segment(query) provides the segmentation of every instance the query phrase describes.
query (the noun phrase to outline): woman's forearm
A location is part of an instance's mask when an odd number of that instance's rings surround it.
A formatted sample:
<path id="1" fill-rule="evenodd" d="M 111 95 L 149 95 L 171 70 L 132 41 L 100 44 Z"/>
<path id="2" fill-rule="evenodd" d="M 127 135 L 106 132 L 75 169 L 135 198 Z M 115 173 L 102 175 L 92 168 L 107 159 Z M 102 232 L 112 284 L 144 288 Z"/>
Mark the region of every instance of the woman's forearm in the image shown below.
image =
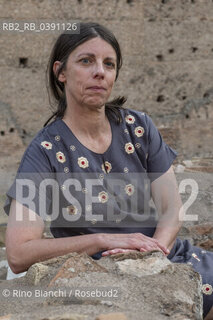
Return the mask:
<path id="1" fill-rule="evenodd" d="M 44 239 L 36 239 L 27 241 L 16 247 L 13 252 L 10 252 L 10 256 L 8 256 L 8 261 L 13 272 L 18 273 L 26 271 L 32 264 L 52 258 L 64 255 L 73 252 L 79 252 L 77 253 L 85 252 L 89 255 L 92 255 L 101 250 L 102 250 L 102 238 L 101 234 L 91 234 L 89 235 L 85 235 L 69 237 L 64 238 Z"/>
<path id="2" fill-rule="evenodd" d="M 182 224 L 182 222 L 180 218 L 181 203 L 179 200 L 174 207 L 169 210 L 171 211 L 164 212 L 161 216 L 159 220 L 154 234 L 153 237 L 154 238 L 158 240 L 170 250 L 173 246 L 177 236 Z"/>
<path id="3" fill-rule="evenodd" d="M 163 175 L 152 183 L 151 187 L 152 189 L 152 196 L 157 209 L 159 215 L 159 219 L 156 230 L 153 237 L 158 240 L 170 250 L 174 243 L 177 235 L 181 227 L 182 223 L 182 214 L 183 214 L 181 198 L 179 194 L 178 187 L 174 172 L 171 166 L 170 169 Z"/>
<path id="4" fill-rule="evenodd" d="M 173 246 L 175 242 L 177 235 L 180 229 L 180 226 L 173 226 L 168 227 L 160 225 L 156 228 L 154 235 L 152 237 L 158 240 L 165 246 L 166 246 L 170 251 Z"/>

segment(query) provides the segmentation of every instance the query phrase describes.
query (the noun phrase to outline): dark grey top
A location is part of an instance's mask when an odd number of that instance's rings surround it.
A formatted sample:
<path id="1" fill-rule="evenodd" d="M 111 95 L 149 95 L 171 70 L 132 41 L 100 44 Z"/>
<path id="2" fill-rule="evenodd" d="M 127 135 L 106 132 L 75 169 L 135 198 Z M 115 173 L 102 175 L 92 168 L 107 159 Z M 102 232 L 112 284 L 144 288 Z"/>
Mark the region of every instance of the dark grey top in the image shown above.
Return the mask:
<path id="1" fill-rule="evenodd" d="M 123 122 L 117 124 L 115 120 L 110 120 L 112 135 L 112 141 L 107 151 L 102 154 L 95 153 L 81 144 L 62 119 L 58 119 L 42 129 L 31 142 L 24 154 L 15 180 L 8 192 L 4 212 L 9 213 L 11 199 L 14 198 L 40 215 L 45 220 L 48 216 L 51 220 L 51 231 L 55 237 L 64 237 L 73 235 L 100 232 L 118 233 L 141 232 L 149 236 L 153 235 L 157 222 L 157 216 L 154 210 L 149 207 L 150 193 L 150 183 L 168 170 L 176 156 L 176 152 L 165 143 L 149 116 L 141 112 L 129 109 L 120 110 Z"/>

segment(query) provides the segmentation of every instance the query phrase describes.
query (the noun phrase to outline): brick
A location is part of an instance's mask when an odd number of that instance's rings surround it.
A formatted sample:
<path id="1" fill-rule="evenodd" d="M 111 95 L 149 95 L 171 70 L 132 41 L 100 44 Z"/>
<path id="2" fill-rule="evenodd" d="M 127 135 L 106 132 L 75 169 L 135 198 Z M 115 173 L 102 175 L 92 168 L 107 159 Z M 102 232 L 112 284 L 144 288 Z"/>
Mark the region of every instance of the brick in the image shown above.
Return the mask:
<path id="1" fill-rule="evenodd" d="M 0 317 L 0 320 L 8 320 L 12 319 L 12 315 L 10 314 L 3 316 Z"/>
<path id="2" fill-rule="evenodd" d="M 124 313 L 110 313 L 108 314 L 101 314 L 96 317 L 95 320 L 127 320 L 127 318 Z"/>

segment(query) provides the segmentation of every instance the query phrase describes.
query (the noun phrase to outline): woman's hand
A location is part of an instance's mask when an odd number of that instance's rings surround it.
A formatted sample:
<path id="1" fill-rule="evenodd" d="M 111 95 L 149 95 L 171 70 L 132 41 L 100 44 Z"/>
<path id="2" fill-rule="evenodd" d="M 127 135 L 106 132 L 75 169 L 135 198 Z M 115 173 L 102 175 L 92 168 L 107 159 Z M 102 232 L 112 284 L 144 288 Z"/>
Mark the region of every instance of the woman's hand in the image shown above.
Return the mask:
<path id="1" fill-rule="evenodd" d="M 108 246 L 108 249 L 102 253 L 102 256 L 105 256 L 113 254 L 134 251 L 146 252 L 147 251 L 158 250 L 162 252 L 166 255 L 169 254 L 169 250 L 164 246 L 156 239 L 148 237 L 141 233 L 133 233 L 131 234 L 104 234 L 104 238 L 105 244 L 109 245 Z"/>

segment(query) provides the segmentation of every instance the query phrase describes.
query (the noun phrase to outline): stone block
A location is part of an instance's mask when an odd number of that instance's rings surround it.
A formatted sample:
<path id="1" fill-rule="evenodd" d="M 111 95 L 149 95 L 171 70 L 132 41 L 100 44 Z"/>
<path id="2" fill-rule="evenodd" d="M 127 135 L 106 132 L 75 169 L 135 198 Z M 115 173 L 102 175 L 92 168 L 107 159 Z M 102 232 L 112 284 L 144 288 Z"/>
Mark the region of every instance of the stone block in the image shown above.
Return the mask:
<path id="1" fill-rule="evenodd" d="M 101 314 L 96 317 L 95 320 L 126 320 L 128 319 L 124 313 L 109 313 L 107 314 Z"/>
<path id="2" fill-rule="evenodd" d="M 25 278 L 26 283 L 30 286 L 33 285 L 38 285 L 47 286 L 49 283 L 54 277 L 63 264 L 64 263 L 71 257 L 74 257 L 79 254 L 75 253 L 71 253 L 66 255 L 55 258 L 49 259 L 45 261 L 38 263 L 33 264 L 28 270 L 26 275 Z"/>
<path id="3" fill-rule="evenodd" d="M 0 320 L 11 320 L 12 319 L 12 315 L 10 314 L 0 317 Z"/>
<path id="4" fill-rule="evenodd" d="M 211 223 L 200 225 L 196 225 L 189 228 L 189 231 L 194 234 L 200 236 L 211 234 L 213 235 L 213 223 L 209 222 Z"/>
<path id="5" fill-rule="evenodd" d="M 149 256 L 144 259 L 140 259 L 134 260 L 130 259 L 126 259 L 122 261 L 116 262 L 118 272 L 124 274 L 135 275 L 138 277 L 143 277 L 147 275 L 150 275 L 159 273 L 172 263 L 167 259 L 166 260 L 162 253 L 157 253 Z"/>
<path id="6" fill-rule="evenodd" d="M 65 286 L 69 284 L 69 280 L 79 275 L 79 273 L 94 272 L 107 272 L 107 270 L 103 267 L 99 265 L 90 257 L 86 254 L 79 254 L 68 259 L 62 266 L 59 270 L 55 277 L 52 279 L 48 286 L 49 287 Z"/>
<path id="7" fill-rule="evenodd" d="M 86 320 L 87 318 L 87 316 L 79 314 L 71 313 L 66 313 L 62 314 L 53 316 L 49 316 L 39 317 L 35 320 Z"/>

